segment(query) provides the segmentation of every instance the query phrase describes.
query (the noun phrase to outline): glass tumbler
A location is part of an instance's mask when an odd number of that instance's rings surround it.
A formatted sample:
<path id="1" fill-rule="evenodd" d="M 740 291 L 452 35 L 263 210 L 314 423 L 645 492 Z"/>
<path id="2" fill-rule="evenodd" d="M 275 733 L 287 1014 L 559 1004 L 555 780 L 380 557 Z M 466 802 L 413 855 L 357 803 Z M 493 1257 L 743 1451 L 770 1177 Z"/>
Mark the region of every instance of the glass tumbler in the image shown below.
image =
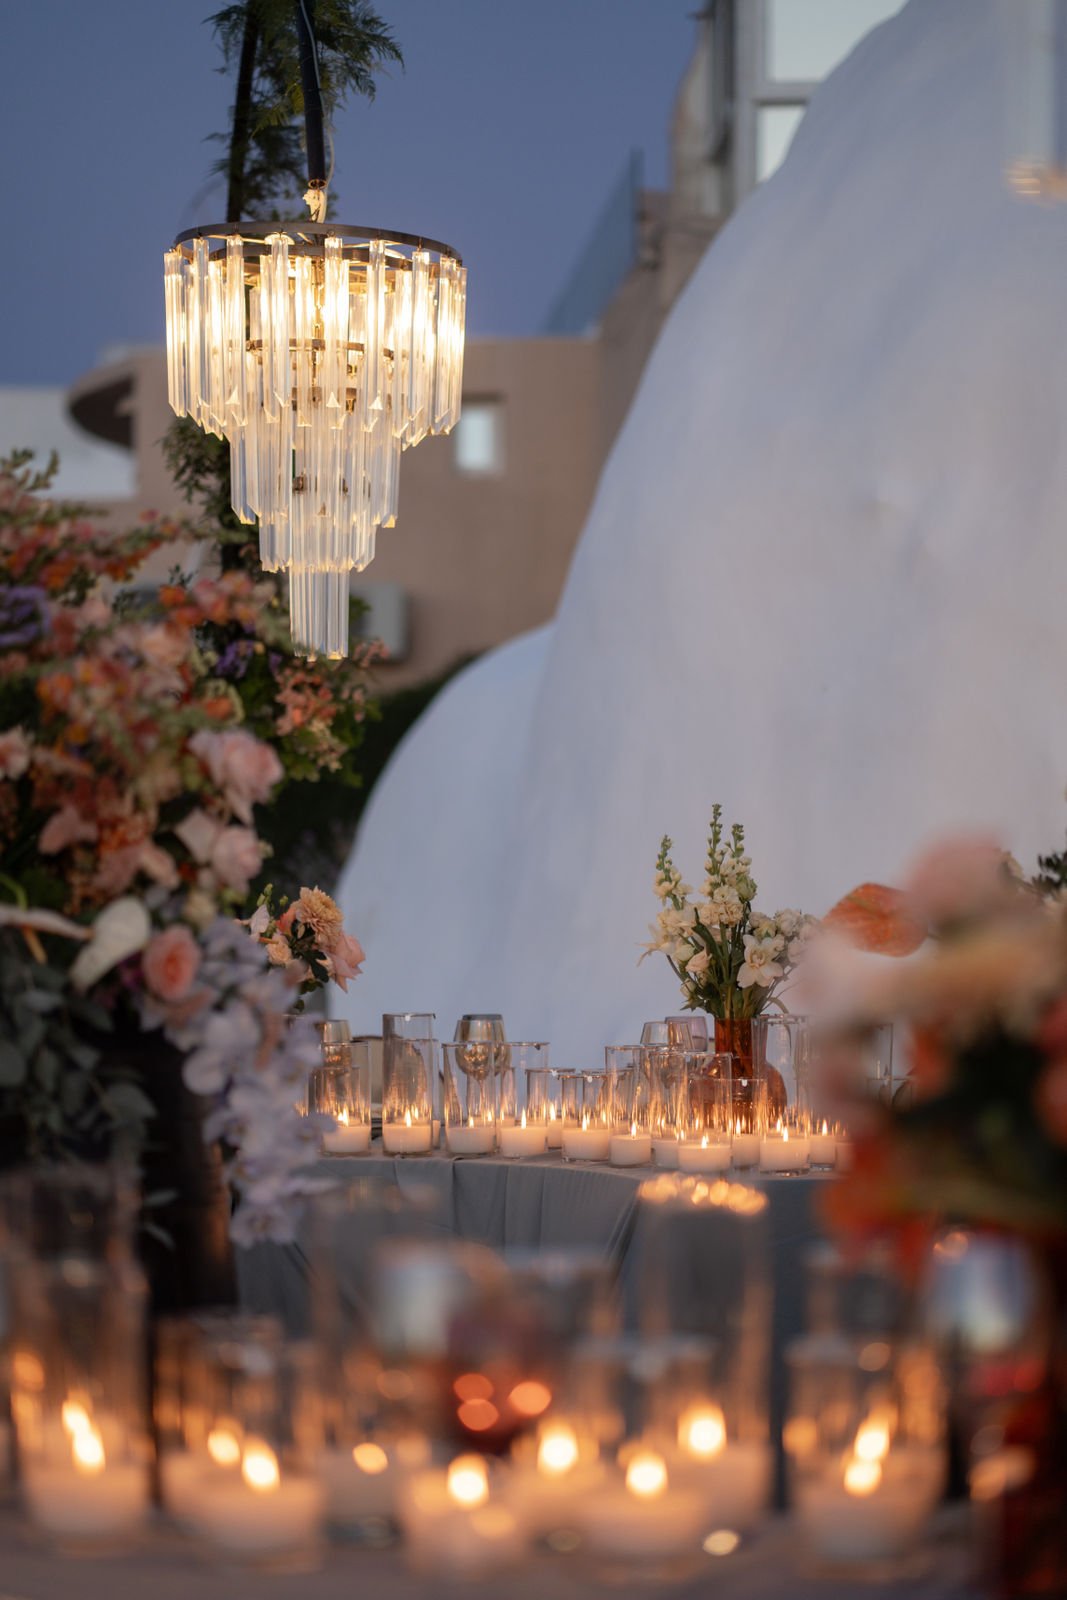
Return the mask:
<path id="1" fill-rule="evenodd" d="M 499 1154 L 510 1159 L 542 1155 L 547 1147 L 550 1099 L 549 1046 L 547 1042 L 526 1041 L 509 1043 L 509 1062 L 499 1078 L 500 1103 L 497 1143 Z"/>
<path id="2" fill-rule="evenodd" d="M 308 1112 L 323 1118 L 322 1150 L 325 1155 L 355 1155 L 369 1152 L 371 1141 L 371 1097 L 370 1093 L 371 1049 L 369 1041 L 348 1041 L 344 1048 L 345 1064 L 318 1068 L 310 1074 L 308 1090 Z M 332 1126 L 325 1125 L 325 1119 L 330 1119 Z"/>
<path id="3" fill-rule="evenodd" d="M 565 1161 L 605 1161 L 609 1159 L 613 1117 L 612 1085 L 604 1072 L 567 1071 L 561 1074 L 562 1126 L 562 1154 Z"/>
<path id="4" fill-rule="evenodd" d="M 444 1101 L 445 1140 L 448 1151 L 455 1156 L 479 1156 L 493 1153 L 496 1141 L 500 1079 L 495 1071 L 491 1053 L 482 1046 L 451 1042 L 443 1045 L 445 1094 Z"/>
<path id="5" fill-rule="evenodd" d="M 437 1080 L 437 1044 L 433 1038 L 393 1038 L 386 1040 L 383 1058 L 382 1142 L 385 1153 L 400 1156 L 429 1155 L 434 1142 L 435 1124 L 435 1087 Z"/>

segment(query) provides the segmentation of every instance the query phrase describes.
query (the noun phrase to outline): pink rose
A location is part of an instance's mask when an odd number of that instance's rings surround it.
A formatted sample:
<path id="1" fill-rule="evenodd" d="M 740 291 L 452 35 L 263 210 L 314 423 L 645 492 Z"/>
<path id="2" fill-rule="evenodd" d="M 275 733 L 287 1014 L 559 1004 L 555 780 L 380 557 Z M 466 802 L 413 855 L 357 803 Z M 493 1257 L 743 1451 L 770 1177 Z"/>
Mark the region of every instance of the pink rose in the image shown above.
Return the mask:
<path id="1" fill-rule="evenodd" d="M 150 990 L 163 1001 L 172 1002 L 183 1000 L 189 993 L 200 964 L 200 952 L 190 930 L 185 925 L 175 925 L 153 936 L 144 952 L 142 963 L 145 980 Z"/>
<path id="2" fill-rule="evenodd" d="M 246 731 L 237 729 L 219 733 L 202 730 L 196 733 L 190 741 L 190 748 L 205 766 L 213 781 L 224 794 L 234 813 L 245 823 L 252 822 L 252 804 L 264 802 L 283 775 L 281 763 L 273 749 Z"/>
<path id="3" fill-rule="evenodd" d="M 38 843 L 40 854 L 55 854 L 78 842 L 92 842 L 98 837 L 96 825 L 84 819 L 73 805 L 66 804 L 51 816 L 42 830 Z"/>
<path id="4" fill-rule="evenodd" d="M 256 834 L 251 828 L 228 826 L 220 829 L 212 849 L 210 860 L 211 867 L 223 885 L 240 893 L 245 893 L 262 865 L 262 847 Z"/>
<path id="5" fill-rule="evenodd" d="M 328 959 L 334 981 L 347 993 L 347 981 L 359 975 L 365 954 L 357 938 L 345 933 L 340 933 L 329 955 Z"/>
<path id="6" fill-rule="evenodd" d="M 29 743 L 21 727 L 16 727 L 0 735 L 0 778 L 15 780 L 22 776 L 28 768 L 30 756 L 30 748 Z"/>

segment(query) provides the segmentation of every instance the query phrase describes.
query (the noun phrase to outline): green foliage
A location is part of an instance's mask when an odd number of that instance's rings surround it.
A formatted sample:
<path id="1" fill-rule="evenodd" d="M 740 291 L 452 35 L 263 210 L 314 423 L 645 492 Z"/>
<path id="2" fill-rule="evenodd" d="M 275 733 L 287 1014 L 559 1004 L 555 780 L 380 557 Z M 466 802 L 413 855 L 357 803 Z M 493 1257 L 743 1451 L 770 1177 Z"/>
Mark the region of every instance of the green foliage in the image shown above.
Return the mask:
<path id="1" fill-rule="evenodd" d="M 229 182 L 229 220 L 266 219 L 294 212 L 305 187 L 306 173 L 301 137 L 297 124 L 304 110 L 300 74 L 300 48 L 294 0 L 238 0 L 209 17 L 221 47 L 225 72 L 236 72 L 236 95 L 228 133 L 212 136 L 228 150 L 214 169 Z M 393 63 L 402 65 L 402 55 L 390 31 L 367 0 L 316 0 L 312 15 L 324 109 L 328 118 L 351 94 L 374 98 L 376 71 Z"/>

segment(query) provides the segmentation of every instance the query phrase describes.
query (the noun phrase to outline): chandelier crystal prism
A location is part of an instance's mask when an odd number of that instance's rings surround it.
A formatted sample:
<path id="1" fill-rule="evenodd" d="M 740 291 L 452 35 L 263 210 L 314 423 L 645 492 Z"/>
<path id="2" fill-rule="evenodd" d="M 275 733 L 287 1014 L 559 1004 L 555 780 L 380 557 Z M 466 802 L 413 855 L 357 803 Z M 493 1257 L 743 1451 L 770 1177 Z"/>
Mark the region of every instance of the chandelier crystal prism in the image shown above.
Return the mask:
<path id="1" fill-rule="evenodd" d="M 264 569 L 288 573 L 292 638 L 299 651 L 336 658 L 348 653 L 350 573 L 363 570 L 374 557 L 376 530 L 396 523 L 400 453 L 428 435 L 450 432 L 460 414 L 465 327 L 466 271 L 452 247 L 422 237 L 326 222 L 326 172 L 322 91 L 313 25 L 313 0 L 294 0 L 307 150 L 309 222 L 236 222 L 198 227 L 180 235 L 164 258 L 168 398 L 173 411 L 230 443 L 232 509 L 242 523 L 259 523 L 259 550 Z"/>
<path id="2" fill-rule="evenodd" d="M 467 275 L 456 252 L 437 242 L 331 224 L 237 224 L 212 225 L 181 235 L 164 259 L 169 401 L 173 410 L 230 443 L 232 508 L 242 523 L 259 522 L 260 559 L 267 570 L 288 572 L 292 639 L 310 653 L 338 656 L 348 652 L 349 573 L 363 570 L 374 557 L 376 529 L 396 522 L 400 452 L 431 434 L 448 433 L 460 415 Z"/>

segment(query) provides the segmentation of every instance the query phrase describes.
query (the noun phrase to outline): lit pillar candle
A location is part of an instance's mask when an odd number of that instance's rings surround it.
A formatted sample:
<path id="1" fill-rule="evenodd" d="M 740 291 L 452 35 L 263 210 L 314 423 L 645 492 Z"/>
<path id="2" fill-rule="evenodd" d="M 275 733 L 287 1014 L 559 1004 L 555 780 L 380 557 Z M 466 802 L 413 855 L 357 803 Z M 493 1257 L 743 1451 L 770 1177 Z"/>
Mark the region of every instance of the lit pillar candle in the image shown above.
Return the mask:
<path id="1" fill-rule="evenodd" d="M 663 1456 L 652 1449 L 637 1449 L 626 1464 L 624 1480 L 604 1484 L 581 1498 L 575 1508 L 575 1520 L 589 1547 L 600 1555 L 626 1561 L 659 1560 L 687 1551 L 698 1551 L 705 1528 L 705 1507 L 700 1493 L 688 1485 L 672 1483 Z"/>
<path id="2" fill-rule="evenodd" d="M 677 1170 L 679 1166 L 679 1152 L 681 1141 L 678 1135 L 656 1137 L 653 1141 L 653 1152 L 657 1167 L 669 1170 Z"/>
<path id="3" fill-rule="evenodd" d="M 837 1143 L 835 1135 L 829 1131 L 827 1123 L 824 1119 L 819 1130 L 812 1133 L 809 1142 L 810 1163 L 814 1167 L 829 1169 L 835 1166 L 836 1162 Z"/>
<path id="4" fill-rule="evenodd" d="M 794 1174 L 806 1171 L 809 1160 L 809 1137 L 791 1135 L 789 1129 L 779 1124 L 775 1130 L 764 1133 L 760 1146 L 760 1170 L 765 1173 L 782 1174 Z"/>
<path id="5" fill-rule="evenodd" d="M 745 1130 L 739 1118 L 734 1126 L 732 1138 L 732 1160 L 735 1167 L 742 1170 L 757 1166 L 760 1158 L 760 1137 L 758 1133 Z"/>
<path id="6" fill-rule="evenodd" d="M 564 1158 L 569 1160 L 604 1161 L 609 1160 L 611 1135 L 609 1128 L 599 1125 L 591 1125 L 588 1113 L 584 1113 L 579 1127 L 569 1121 L 564 1124 L 562 1140 L 562 1151 Z"/>
<path id="7" fill-rule="evenodd" d="M 370 1148 L 371 1138 L 371 1128 L 369 1122 L 350 1123 L 347 1110 L 341 1110 L 336 1117 L 336 1128 L 325 1131 L 322 1137 L 322 1148 L 324 1153 L 329 1154 L 347 1155 L 364 1153 Z"/>
<path id="8" fill-rule="evenodd" d="M 249 1559 L 269 1559 L 315 1548 L 325 1503 L 321 1485 L 310 1476 L 282 1475 L 275 1452 L 264 1441 L 247 1437 L 241 1446 L 241 1469 L 206 1477 L 201 1490 L 188 1505 L 187 1520 L 195 1531 L 225 1553 Z"/>
<path id="9" fill-rule="evenodd" d="M 768 1502 L 774 1458 L 767 1442 L 730 1440 L 722 1407 L 708 1400 L 689 1405 L 678 1420 L 676 1449 L 668 1465 L 677 1480 L 701 1493 L 712 1526 L 743 1534 L 757 1523 Z"/>
<path id="10" fill-rule="evenodd" d="M 413 1120 L 411 1110 L 405 1112 L 403 1122 L 383 1122 L 382 1138 L 384 1150 L 390 1154 L 421 1154 L 428 1153 L 431 1147 L 432 1129 L 429 1122 L 417 1122 Z"/>
<path id="11" fill-rule="evenodd" d="M 444 1573 L 453 1578 L 472 1579 L 519 1561 L 524 1547 L 521 1525 L 513 1510 L 491 1494 L 486 1462 L 479 1456 L 461 1456 L 451 1462 L 446 1472 L 430 1470 L 413 1474 L 400 1491 L 398 1507 L 408 1558 L 416 1570 L 439 1577 Z"/>
<path id="12" fill-rule="evenodd" d="M 123 1436 L 120 1424 L 109 1425 L 109 1418 L 92 1414 L 80 1402 L 68 1401 L 63 1406 L 61 1422 L 66 1441 L 44 1456 L 29 1455 L 23 1464 L 22 1478 L 23 1494 L 28 1510 L 39 1527 L 59 1539 L 92 1541 L 126 1536 L 136 1530 L 144 1520 L 148 1507 L 148 1484 L 144 1467 L 134 1462 L 116 1459 L 104 1441 Z"/>
<path id="13" fill-rule="evenodd" d="M 495 1129 L 492 1123 L 484 1122 L 476 1123 L 473 1117 L 469 1117 L 466 1124 L 449 1124 L 446 1128 L 446 1144 L 450 1154 L 462 1156 L 490 1154 L 494 1149 L 496 1137 Z"/>
<path id="14" fill-rule="evenodd" d="M 551 1102 L 548 1107 L 548 1117 L 546 1143 L 548 1149 L 561 1149 L 562 1137 L 562 1124 L 556 1104 Z"/>
<path id="15" fill-rule="evenodd" d="M 679 1170 L 690 1172 L 717 1172 L 727 1170 L 731 1162 L 731 1143 L 728 1136 L 711 1138 L 705 1133 L 700 1141 L 692 1140 L 683 1141 L 679 1147 Z"/>
<path id="16" fill-rule="evenodd" d="M 502 1123 L 498 1130 L 498 1145 L 499 1153 L 502 1157 L 517 1158 L 539 1155 L 544 1153 L 546 1146 L 546 1126 L 542 1124 L 528 1124 L 525 1109 L 519 1122 Z"/>
<path id="17" fill-rule="evenodd" d="M 825 1471 L 805 1476 L 798 1482 L 796 1500 L 801 1526 L 810 1545 L 823 1559 L 844 1564 L 886 1560 L 906 1554 L 916 1543 L 939 1498 L 943 1478 L 941 1453 L 935 1448 L 912 1444 L 894 1444 L 885 1420 L 873 1416 L 860 1425 L 850 1454 L 827 1463 Z"/>
<path id="18" fill-rule="evenodd" d="M 609 1159 L 612 1166 L 625 1167 L 645 1165 L 650 1163 L 652 1155 L 652 1139 L 650 1133 L 643 1131 L 639 1132 L 635 1122 L 628 1132 L 615 1132 L 611 1134 L 609 1145 Z"/>

